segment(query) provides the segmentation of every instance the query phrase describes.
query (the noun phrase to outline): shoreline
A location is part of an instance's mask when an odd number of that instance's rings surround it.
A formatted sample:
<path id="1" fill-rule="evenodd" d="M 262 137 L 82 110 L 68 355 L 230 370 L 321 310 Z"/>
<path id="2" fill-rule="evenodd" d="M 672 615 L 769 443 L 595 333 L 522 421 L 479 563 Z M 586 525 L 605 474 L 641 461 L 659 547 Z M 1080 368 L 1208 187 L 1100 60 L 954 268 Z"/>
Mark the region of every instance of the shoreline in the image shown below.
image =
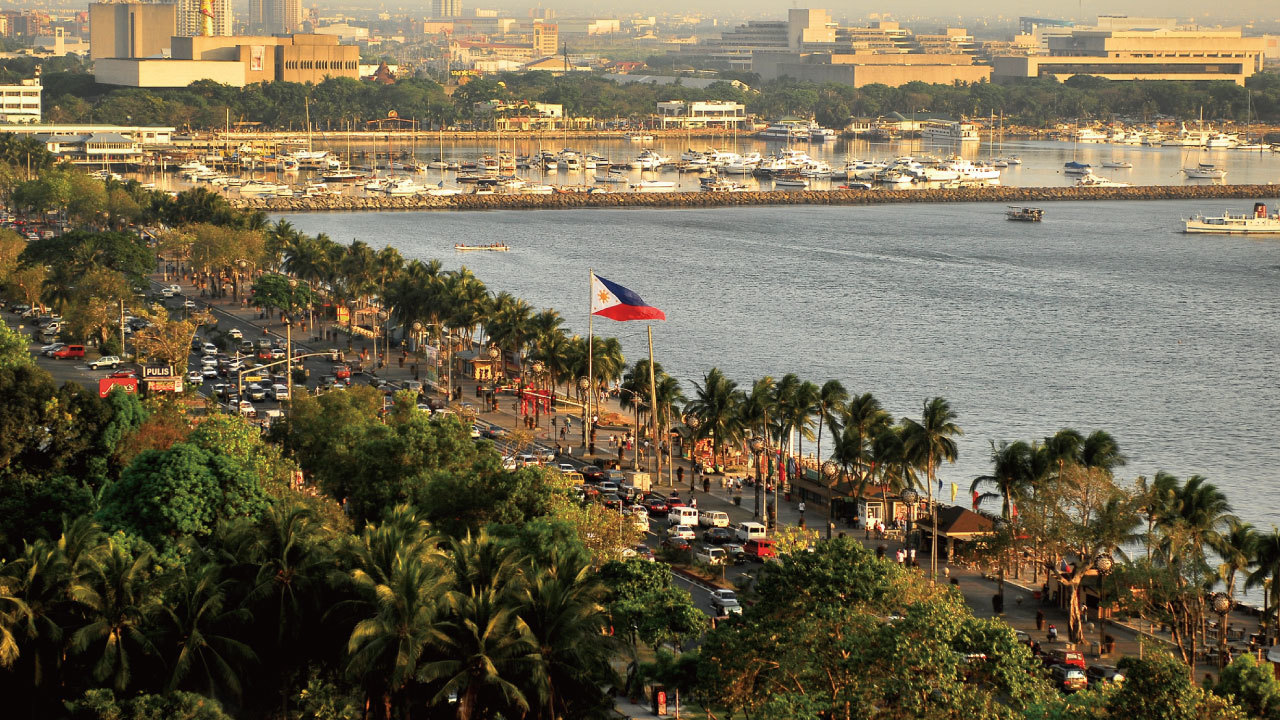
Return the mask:
<path id="1" fill-rule="evenodd" d="M 1280 184 L 1261 185 L 1134 186 L 1105 188 L 997 186 L 961 189 L 770 191 L 745 192 L 595 193 L 571 192 L 548 195 L 486 195 L 462 194 L 453 196 L 375 197 L 342 196 L 270 198 L 227 198 L 235 209 L 286 213 L 323 212 L 454 210 L 540 210 L 627 208 L 704 208 L 783 205 L 860 205 L 914 203 L 977 203 L 984 202 L 1017 204 L 1060 201 L 1238 199 L 1280 198 Z"/>

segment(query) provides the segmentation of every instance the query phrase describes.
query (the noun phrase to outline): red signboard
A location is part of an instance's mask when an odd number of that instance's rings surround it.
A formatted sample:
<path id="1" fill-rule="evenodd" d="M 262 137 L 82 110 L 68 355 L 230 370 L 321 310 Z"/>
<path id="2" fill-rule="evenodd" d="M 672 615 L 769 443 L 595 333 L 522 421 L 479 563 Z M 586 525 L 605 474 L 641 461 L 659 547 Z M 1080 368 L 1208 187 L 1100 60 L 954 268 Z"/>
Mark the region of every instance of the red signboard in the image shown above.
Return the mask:
<path id="1" fill-rule="evenodd" d="M 138 384 L 137 378 L 116 378 L 106 377 L 99 380 L 99 392 L 101 397 L 105 397 L 109 394 L 113 387 L 121 387 L 125 393 L 134 394 L 137 392 Z"/>
<path id="2" fill-rule="evenodd" d="M 170 379 L 152 379 L 147 381 L 147 388 L 149 392 L 169 392 L 178 393 L 182 392 L 182 378 L 172 378 Z"/>

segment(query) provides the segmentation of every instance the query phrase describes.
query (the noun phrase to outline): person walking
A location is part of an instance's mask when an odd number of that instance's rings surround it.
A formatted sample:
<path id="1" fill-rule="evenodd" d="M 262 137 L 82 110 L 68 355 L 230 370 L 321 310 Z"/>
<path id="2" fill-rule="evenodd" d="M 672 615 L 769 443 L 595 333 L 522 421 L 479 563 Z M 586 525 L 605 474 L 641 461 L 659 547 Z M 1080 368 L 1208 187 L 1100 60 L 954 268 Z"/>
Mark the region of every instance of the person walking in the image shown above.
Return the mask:
<path id="1" fill-rule="evenodd" d="M 1049 642 L 1056 642 L 1058 637 L 1058 632 L 1054 624 L 1050 624 L 1048 627 L 1047 635 Z"/>

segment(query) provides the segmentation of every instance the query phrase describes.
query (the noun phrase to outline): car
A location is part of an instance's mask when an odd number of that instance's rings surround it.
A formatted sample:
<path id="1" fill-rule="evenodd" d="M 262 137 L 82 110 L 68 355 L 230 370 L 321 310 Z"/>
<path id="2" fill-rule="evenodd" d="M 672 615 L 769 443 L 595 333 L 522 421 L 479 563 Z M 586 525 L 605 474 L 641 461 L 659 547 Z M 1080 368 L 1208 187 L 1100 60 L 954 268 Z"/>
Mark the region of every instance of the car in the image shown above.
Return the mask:
<path id="1" fill-rule="evenodd" d="M 290 398 L 288 384 L 275 383 L 270 386 L 270 397 L 276 401 L 288 400 Z"/>
<path id="2" fill-rule="evenodd" d="M 53 352 L 52 357 L 56 359 L 62 359 L 85 358 L 85 349 L 83 345 L 67 345 Z"/>
<path id="3" fill-rule="evenodd" d="M 204 379 L 216 379 L 219 375 L 218 371 L 215 367 L 207 366 L 201 370 L 200 374 L 201 382 Z"/>
<path id="4" fill-rule="evenodd" d="M 218 363 L 216 357 L 209 355 L 205 355 L 200 358 L 200 363 L 202 367 L 217 369 Z"/>
<path id="5" fill-rule="evenodd" d="M 1123 673 L 1117 668 L 1113 666 L 1098 665 L 1088 666 L 1085 672 L 1087 680 L 1089 685 L 1100 685 L 1106 683 L 1111 683 L 1117 685 L 1123 684 L 1125 677 Z"/>
<path id="6" fill-rule="evenodd" d="M 253 342 L 250 340 L 242 340 L 238 347 L 239 353 L 250 354 L 254 353 L 255 349 Z"/>
<path id="7" fill-rule="evenodd" d="M 281 348 L 272 348 L 270 352 L 270 359 L 275 360 L 281 360 L 285 359 L 286 353 L 285 349 Z"/>
<path id="8" fill-rule="evenodd" d="M 256 417 L 257 413 L 256 409 L 251 402 L 244 400 L 240 400 L 237 404 L 237 408 L 240 415 L 247 417 Z"/>
<path id="9" fill-rule="evenodd" d="M 104 356 L 88 363 L 89 368 L 96 370 L 108 367 L 115 369 L 119 367 L 121 361 L 118 356 L 110 355 Z"/>
<path id="10" fill-rule="evenodd" d="M 218 354 L 218 347 L 212 343 L 204 342 L 200 348 L 202 355 L 209 356 L 213 356 Z"/>
<path id="11" fill-rule="evenodd" d="M 180 295 L 182 291 L 179 285 L 172 284 L 161 288 L 161 295 L 165 298 L 171 298 Z"/>
<path id="12" fill-rule="evenodd" d="M 10 307 L 9 310 L 14 313 L 20 315 L 27 312 L 33 308 L 28 304 L 23 303 L 21 304 L 17 304 Z"/>
<path id="13" fill-rule="evenodd" d="M 138 372 L 131 368 L 116 370 L 108 374 L 108 378 L 132 378 L 136 379 L 138 376 Z"/>
<path id="14" fill-rule="evenodd" d="M 633 525 L 636 529 L 647 533 L 649 530 L 649 521 L 647 513 L 632 513 L 630 515 Z"/>
<path id="15" fill-rule="evenodd" d="M 706 546 L 694 552 L 695 561 L 714 566 L 727 564 L 727 554 L 721 547 Z"/>
<path id="16" fill-rule="evenodd" d="M 692 528 L 686 525 L 674 525 L 668 531 L 668 537 L 673 537 L 682 539 L 688 541 L 694 540 L 696 536 Z"/>
<path id="17" fill-rule="evenodd" d="M 664 549 L 676 551 L 686 551 L 690 549 L 690 545 L 688 541 L 677 537 L 665 537 L 662 542 L 662 546 Z"/>
<path id="18" fill-rule="evenodd" d="M 669 508 L 664 498 L 651 497 L 645 499 L 644 504 L 647 509 L 650 516 L 657 518 L 665 518 L 669 512 Z"/>
<path id="19" fill-rule="evenodd" d="M 265 400 L 266 396 L 266 389 L 257 383 L 252 383 L 247 386 L 245 393 L 250 400 L 256 402 Z"/>
<path id="20" fill-rule="evenodd" d="M 728 557 L 730 563 L 736 566 L 744 565 L 748 560 L 745 550 L 742 545 L 734 543 L 730 543 L 722 546 Z"/>
<path id="21" fill-rule="evenodd" d="M 228 337 L 234 340 L 243 340 L 243 335 L 242 331 L 238 328 L 231 328 L 226 333 Z"/>
<path id="22" fill-rule="evenodd" d="M 610 482 L 612 482 L 619 486 L 625 484 L 627 480 L 627 476 L 623 471 L 617 470 L 608 470 L 605 474 L 605 479 Z"/>
<path id="23" fill-rule="evenodd" d="M 598 484 L 601 492 L 606 494 L 617 493 L 619 489 L 618 485 L 610 481 L 605 481 Z"/>
<path id="24" fill-rule="evenodd" d="M 196 309 L 197 305 L 195 301 L 189 299 L 184 301 L 183 305 L 185 309 L 192 310 Z"/>
<path id="25" fill-rule="evenodd" d="M 651 562 L 655 562 L 656 559 L 654 554 L 650 548 L 642 544 L 634 546 L 633 550 L 637 558 Z"/>
<path id="26" fill-rule="evenodd" d="M 345 380 L 349 381 L 351 377 L 351 368 L 346 365 L 340 364 L 333 366 L 331 371 L 334 377 L 340 380 Z"/>
<path id="27" fill-rule="evenodd" d="M 574 466 L 570 463 L 565 462 L 561 462 L 556 465 L 556 469 L 562 473 L 566 473 L 575 472 Z"/>
<path id="28" fill-rule="evenodd" d="M 623 503 L 622 499 L 617 494 L 606 494 L 602 492 L 600 501 L 606 508 L 610 509 L 621 510 Z"/>
<path id="29" fill-rule="evenodd" d="M 741 613 L 742 609 L 735 591 L 721 588 L 711 592 L 710 606 L 716 611 L 718 616 L 724 617 L 731 613 Z"/>
<path id="30" fill-rule="evenodd" d="M 1045 653 L 1044 662 L 1047 666 L 1058 665 L 1058 664 L 1075 666 L 1084 672 L 1086 665 L 1083 653 L 1079 651 L 1056 648 Z"/>
<path id="31" fill-rule="evenodd" d="M 187 382 L 196 385 L 202 384 L 204 380 L 204 376 L 200 371 L 192 370 L 187 373 L 186 378 Z"/>
<path id="32" fill-rule="evenodd" d="M 1088 683 L 1085 670 L 1073 665 L 1060 665 L 1052 665 L 1049 669 L 1051 681 L 1060 691 L 1069 693 L 1085 689 Z"/>
<path id="33" fill-rule="evenodd" d="M 48 357 L 52 357 L 54 353 L 67 345 L 63 342 L 55 342 L 42 346 L 39 350 L 40 353 Z"/>
<path id="34" fill-rule="evenodd" d="M 605 479 L 606 475 L 604 470 L 597 466 L 593 465 L 587 465 L 580 469 L 585 480 L 591 483 L 600 483 Z"/>
<path id="35" fill-rule="evenodd" d="M 746 542 L 744 546 L 744 551 L 747 557 L 758 562 L 762 562 L 770 558 L 776 557 L 775 541 L 771 539 L 754 539 Z"/>
<path id="36" fill-rule="evenodd" d="M 732 531 L 727 528 L 721 527 L 710 527 L 702 533 L 702 538 L 705 543 L 716 545 L 724 545 L 730 543 L 735 537 Z"/>

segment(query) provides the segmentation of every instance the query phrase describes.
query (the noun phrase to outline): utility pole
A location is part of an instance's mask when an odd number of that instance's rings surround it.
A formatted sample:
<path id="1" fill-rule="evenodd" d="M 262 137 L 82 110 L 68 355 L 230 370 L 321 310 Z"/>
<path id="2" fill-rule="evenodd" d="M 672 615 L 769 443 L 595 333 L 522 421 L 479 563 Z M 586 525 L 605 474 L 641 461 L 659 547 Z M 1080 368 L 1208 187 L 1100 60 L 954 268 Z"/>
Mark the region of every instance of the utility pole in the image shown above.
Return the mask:
<path id="1" fill-rule="evenodd" d="M 123 299 L 119 301 L 119 308 L 120 312 L 119 319 L 120 338 L 121 346 L 120 353 L 123 358 L 126 355 L 125 350 L 125 324 L 124 320 L 125 310 L 124 300 Z"/>
<path id="2" fill-rule="evenodd" d="M 290 315 L 284 318 L 284 323 L 286 331 L 286 372 L 287 394 L 288 399 L 291 404 L 293 391 L 292 360 L 292 346 L 291 335 L 292 323 Z"/>

